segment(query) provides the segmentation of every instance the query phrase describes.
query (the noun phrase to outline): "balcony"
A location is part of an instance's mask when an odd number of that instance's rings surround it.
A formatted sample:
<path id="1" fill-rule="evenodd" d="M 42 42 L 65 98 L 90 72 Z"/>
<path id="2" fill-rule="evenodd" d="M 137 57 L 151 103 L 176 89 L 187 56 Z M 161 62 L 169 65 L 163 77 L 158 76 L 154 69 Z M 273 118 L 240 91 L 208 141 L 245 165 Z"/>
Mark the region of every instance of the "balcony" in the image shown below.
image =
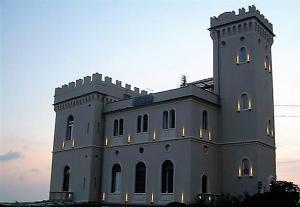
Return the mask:
<path id="1" fill-rule="evenodd" d="M 73 192 L 66 191 L 62 191 L 60 192 L 50 192 L 50 200 L 53 201 L 73 201 Z"/>

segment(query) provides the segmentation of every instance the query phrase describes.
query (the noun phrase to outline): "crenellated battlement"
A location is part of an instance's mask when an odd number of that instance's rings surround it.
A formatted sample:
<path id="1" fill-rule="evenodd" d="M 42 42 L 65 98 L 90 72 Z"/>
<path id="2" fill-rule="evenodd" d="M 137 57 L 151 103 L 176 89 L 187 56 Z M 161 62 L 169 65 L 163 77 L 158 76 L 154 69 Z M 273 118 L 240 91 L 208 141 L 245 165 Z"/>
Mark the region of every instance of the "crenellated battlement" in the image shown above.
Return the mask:
<path id="1" fill-rule="evenodd" d="M 60 87 L 55 88 L 55 103 L 82 95 L 93 91 L 97 91 L 104 94 L 120 99 L 124 99 L 124 95 L 131 97 L 142 95 L 146 95 L 149 93 L 145 90 L 140 90 L 137 86 L 132 89 L 131 85 L 126 83 L 123 87 L 122 81 L 116 80 L 114 84 L 111 77 L 106 76 L 102 80 L 102 74 L 96 73 L 91 76 L 87 76 L 82 79 L 79 79 L 75 81 L 65 84 Z"/>
<path id="2" fill-rule="evenodd" d="M 251 6 L 250 5 L 248 11 L 244 10 L 246 9 L 244 8 L 239 9 L 239 13 L 237 14 L 236 15 L 235 11 L 229 12 L 225 12 L 216 17 L 215 16 L 210 18 L 210 29 L 226 24 L 232 23 L 238 21 L 245 19 L 248 19 L 252 17 L 255 17 L 261 21 L 268 30 L 272 33 L 273 33 L 273 26 L 263 14 L 261 14 L 259 10 L 258 11 L 254 5 Z"/>

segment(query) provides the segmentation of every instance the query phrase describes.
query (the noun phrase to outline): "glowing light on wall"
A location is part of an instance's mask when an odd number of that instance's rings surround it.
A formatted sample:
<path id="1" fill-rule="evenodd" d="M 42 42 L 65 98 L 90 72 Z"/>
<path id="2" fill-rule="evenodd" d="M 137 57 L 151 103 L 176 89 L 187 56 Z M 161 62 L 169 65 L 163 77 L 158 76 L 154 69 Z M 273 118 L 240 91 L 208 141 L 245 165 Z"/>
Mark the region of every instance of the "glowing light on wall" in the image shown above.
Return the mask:
<path id="1" fill-rule="evenodd" d="M 105 200 L 106 195 L 104 191 L 102 194 L 102 201 L 106 201 Z"/>
<path id="2" fill-rule="evenodd" d="M 125 196 L 125 203 L 129 202 L 128 201 L 128 193 L 126 193 Z"/>
<path id="3" fill-rule="evenodd" d="M 153 141 L 157 140 L 156 139 L 156 131 L 154 131 L 153 134 Z"/>
<path id="4" fill-rule="evenodd" d="M 247 57 L 247 62 L 250 62 L 250 54 L 248 52 Z"/>
<path id="5" fill-rule="evenodd" d="M 203 137 L 203 133 L 201 128 L 199 131 L 199 137 L 202 138 Z"/>
<path id="6" fill-rule="evenodd" d="M 208 200 L 211 201 L 211 196 L 210 197 L 209 195 Z"/>
<path id="7" fill-rule="evenodd" d="M 271 74 L 271 65 L 269 63 L 269 68 L 268 69 Z"/>
<path id="8" fill-rule="evenodd" d="M 253 168 L 251 166 L 250 171 L 250 175 L 252 178 L 253 174 Z"/>
<path id="9" fill-rule="evenodd" d="M 184 203 L 184 192 L 182 192 L 181 195 L 181 203 Z"/>
<path id="10" fill-rule="evenodd" d="M 209 141 L 213 140 L 212 139 L 211 131 L 209 131 L 208 136 Z"/>
<path id="11" fill-rule="evenodd" d="M 267 69 L 267 63 L 265 58 L 264 64 L 264 68 Z"/>
<path id="12" fill-rule="evenodd" d="M 127 141 L 128 145 L 131 141 L 131 135 L 128 135 Z"/>
<path id="13" fill-rule="evenodd" d="M 64 149 L 65 145 L 64 140 L 62 144 L 62 149 Z"/>
<path id="14" fill-rule="evenodd" d="M 74 148 L 75 144 L 74 138 L 72 141 L 72 148 Z"/>
<path id="15" fill-rule="evenodd" d="M 271 132 L 271 136 L 274 137 L 274 130 L 272 128 Z"/>
<path id="16" fill-rule="evenodd" d="M 238 172 L 238 176 L 241 177 L 242 173 L 241 171 L 241 167 L 239 167 Z"/>
<path id="17" fill-rule="evenodd" d="M 182 137 L 186 136 L 185 135 L 185 128 L 183 126 L 182 131 Z"/>
<path id="18" fill-rule="evenodd" d="M 251 99 L 249 99 L 248 104 L 248 110 L 252 110 L 252 103 Z"/>
<path id="19" fill-rule="evenodd" d="M 154 193 L 152 191 L 151 196 L 151 204 L 155 203 L 154 202 Z"/>
<path id="20" fill-rule="evenodd" d="M 236 64 L 240 64 L 239 56 L 237 54 L 236 59 Z"/>
<path id="21" fill-rule="evenodd" d="M 108 144 L 108 140 L 109 139 L 105 138 L 105 146 L 109 145 Z"/>
<path id="22" fill-rule="evenodd" d="M 266 132 L 268 136 L 270 135 L 269 130 L 269 125 L 266 129 Z"/>
<path id="23" fill-rule="evenodd" d="M 240 101 L 238 101 L 237 106 L 237 112 L 240 112 L 241 108 Z"/>

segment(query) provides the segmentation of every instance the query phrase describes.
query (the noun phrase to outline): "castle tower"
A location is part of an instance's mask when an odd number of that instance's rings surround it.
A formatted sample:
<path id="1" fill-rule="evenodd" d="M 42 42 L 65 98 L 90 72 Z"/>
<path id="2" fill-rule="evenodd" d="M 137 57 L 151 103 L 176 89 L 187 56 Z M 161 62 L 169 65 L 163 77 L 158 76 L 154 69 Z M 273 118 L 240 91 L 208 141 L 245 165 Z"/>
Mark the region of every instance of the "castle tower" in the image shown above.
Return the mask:
<path id="1" fill-rule="evenodd" d="M 221 110 L 220 119 L 221 127 L 220 131 L 221 137 L 223 156 L 223 192 L 236 194 L 242 192 L 256 193 L 264 190 L 268 190 L 269 183 L 272 177 L 276 176 L 275 163 L 275 155 L 274 120 L 272 70 L 271 48 L 274 36 L 272 25 L 254 6 L 250 6 L 247 13 L 244 8 L 239 10 L 238 15 L 233 12 L 226 12 L 216 17 L 211 18 L 210 34 L 213 41 L 213 68 L 215 89 L 215 93 L 219 95 L 221 104 Z"/>

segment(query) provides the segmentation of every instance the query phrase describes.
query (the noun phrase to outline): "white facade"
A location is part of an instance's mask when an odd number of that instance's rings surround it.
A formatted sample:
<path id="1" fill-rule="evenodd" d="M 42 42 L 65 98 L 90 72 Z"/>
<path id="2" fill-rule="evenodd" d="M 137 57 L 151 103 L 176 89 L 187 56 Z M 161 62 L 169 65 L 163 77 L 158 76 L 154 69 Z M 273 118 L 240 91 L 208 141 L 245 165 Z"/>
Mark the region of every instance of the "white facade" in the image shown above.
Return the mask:
<path id="1" fill-rule="evenodd" d="M 54 108 L 56 112 L 56 117 L 50 192 L 50 200 L 97 201 L 108 203 L 163 204 L 175 201 L 187 203 L 200 196 L 206 199 L 222 193 L 241 194 L 247 192 L 251 194 L 268 190 L 270 181 L 276 177 L 272 68 L 271 48 L 274 35 L 272 25 L 251 5 L 248 12 L 241 8 L 238 14 L 227 12 L 211 19 L 210 33 L 213 41 L 214 78 L 201 80 L 176 89 L 150 94 L 135 87 L 133 91 L 127 83 L 124 88 L 121 81 L 112 82 L 111 78 L 106 77 L 102 81 L 102 75 L 97 73 L 63 86 L 55 90 Z"/>

